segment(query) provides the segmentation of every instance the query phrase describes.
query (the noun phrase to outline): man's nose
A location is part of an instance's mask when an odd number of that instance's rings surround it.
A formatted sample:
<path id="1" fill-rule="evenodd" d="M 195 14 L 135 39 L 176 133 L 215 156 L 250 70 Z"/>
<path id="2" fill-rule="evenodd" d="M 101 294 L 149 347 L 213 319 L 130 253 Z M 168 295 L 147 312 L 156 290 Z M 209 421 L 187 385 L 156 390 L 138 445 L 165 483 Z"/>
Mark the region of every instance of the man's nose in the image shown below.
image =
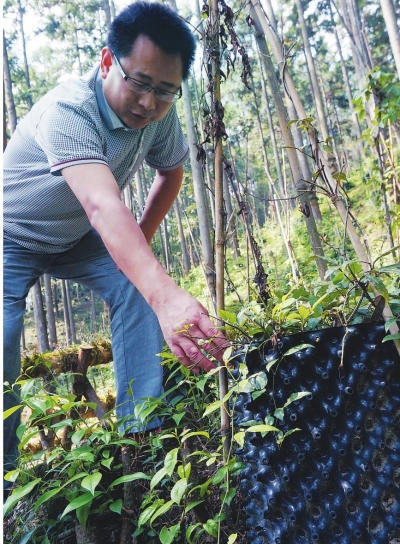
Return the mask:
<path id="1" fill-rule="evenodd" d="M 138 102 L 144 109 L 149 110 L 155 109 L 157 100 L 156 96 L 155 91 L 154 89 L 150 89 L 147 93 L 140 95 Z"/>

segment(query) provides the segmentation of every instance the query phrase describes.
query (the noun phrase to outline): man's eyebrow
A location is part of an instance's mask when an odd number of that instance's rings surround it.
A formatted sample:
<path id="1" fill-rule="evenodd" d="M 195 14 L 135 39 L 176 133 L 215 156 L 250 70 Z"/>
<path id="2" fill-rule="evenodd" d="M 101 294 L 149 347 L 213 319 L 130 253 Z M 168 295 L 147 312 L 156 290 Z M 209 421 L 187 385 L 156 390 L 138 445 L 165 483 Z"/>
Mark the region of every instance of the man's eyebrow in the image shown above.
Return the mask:
<path id="1" fill-rule="evenodd" d="M 146 74 L 139 71 L 135 71 L 134 74 L 139 77 L 143 79 L 145 79 L 151 84 L 153 80 L 153 78 L 152 78 Z M 177 88 L 178 87 L 174 84 L 170 82 L 166 81 L 161 81 L 160 84 L 171 88 L 176 90 Z"/>

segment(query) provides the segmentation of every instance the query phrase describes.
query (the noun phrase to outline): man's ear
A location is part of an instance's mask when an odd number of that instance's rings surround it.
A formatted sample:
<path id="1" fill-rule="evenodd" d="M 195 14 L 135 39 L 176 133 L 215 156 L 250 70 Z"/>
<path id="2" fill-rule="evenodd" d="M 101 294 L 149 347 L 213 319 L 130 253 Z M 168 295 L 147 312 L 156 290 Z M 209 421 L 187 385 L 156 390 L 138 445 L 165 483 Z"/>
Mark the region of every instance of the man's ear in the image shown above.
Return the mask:
<path id="1" fill-rule="evenodd" d="M 113 55 L 110 48 L 107 46 L 102 49 L 101 54 L 100 69 L 101 77 L 105 80 L 109 72 L 113 62 Z"/>

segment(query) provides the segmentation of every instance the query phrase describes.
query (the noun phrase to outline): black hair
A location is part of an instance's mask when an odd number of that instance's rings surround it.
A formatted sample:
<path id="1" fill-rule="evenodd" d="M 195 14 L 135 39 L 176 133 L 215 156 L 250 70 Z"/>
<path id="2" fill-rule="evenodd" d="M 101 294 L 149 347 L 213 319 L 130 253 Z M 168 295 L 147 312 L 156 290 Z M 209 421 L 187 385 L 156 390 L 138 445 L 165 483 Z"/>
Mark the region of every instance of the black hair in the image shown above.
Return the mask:
<path id="1" fill-rule="evenodd" d="M 140 35 L 144 35 L 166 53 L 180 56 L 182 63 L 183 79 L 187 78 L 195 56 L 196 44 L 189 26 L 171 9 L 159 3 L 137 2 L 128 6 L 113 20 L 108 35 L 107 44 L 118 57 L 126 57 L 130 55 L 135 41 Z"/>

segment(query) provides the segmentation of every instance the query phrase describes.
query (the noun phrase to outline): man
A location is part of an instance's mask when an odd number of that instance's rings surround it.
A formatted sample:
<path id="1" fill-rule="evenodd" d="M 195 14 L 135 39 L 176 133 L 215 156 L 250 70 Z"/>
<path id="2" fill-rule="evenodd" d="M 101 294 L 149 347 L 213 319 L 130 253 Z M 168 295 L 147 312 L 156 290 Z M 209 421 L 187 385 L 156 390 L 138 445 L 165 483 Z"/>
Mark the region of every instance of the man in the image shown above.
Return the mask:
<path id="1" fill-rule="evenodd" d="M 203 349 L 220 360 L 227 342 L 215 328 L 203 306 L 175 284 L 147 247 L 178 193 L 188 151 L 173 104 L 179 98 L 182 79 L 186 78 L 195 53 L 195 44 L 189 29 L 174 12 L 159 4 L 137 3 L 129 6 L 114 20 L 98 67 L 86 76 L 59 85 L 39 101 L 19 124 L 7 147 L 4 158 L 4 358 L 5 380 L 13 384 L 20 373 L 20 337 L 27 292 L 43 273 L 81 283 L 99 294 L 110 305 L 114 365 L 117 389 L 117 413 L 127 431 L 135 432 L 145 427 L 133 417 L 135 405 L 148 397 L 159 397 L 162 391 L 162 373 L 157 355 L 162 349 L 163 336 L 181 362 L 195 371 L 212 369 L 215 364 L 204 355 Z M 120 191 L 132 178 L 143 160 L 156 169 L 156 176 L 148 197 L 145 210 L 139 224 L 121 201 Z M 15 462 L 17 441 L 15 431 L 19 417 L 17 413 L 5 420 L 5 452 L 6 468 Z M 11 393 L 5 396 L 5 410 L 15 402 Z M 156 417 L 146 428 L 151 429 L 161 425 Z"/>

